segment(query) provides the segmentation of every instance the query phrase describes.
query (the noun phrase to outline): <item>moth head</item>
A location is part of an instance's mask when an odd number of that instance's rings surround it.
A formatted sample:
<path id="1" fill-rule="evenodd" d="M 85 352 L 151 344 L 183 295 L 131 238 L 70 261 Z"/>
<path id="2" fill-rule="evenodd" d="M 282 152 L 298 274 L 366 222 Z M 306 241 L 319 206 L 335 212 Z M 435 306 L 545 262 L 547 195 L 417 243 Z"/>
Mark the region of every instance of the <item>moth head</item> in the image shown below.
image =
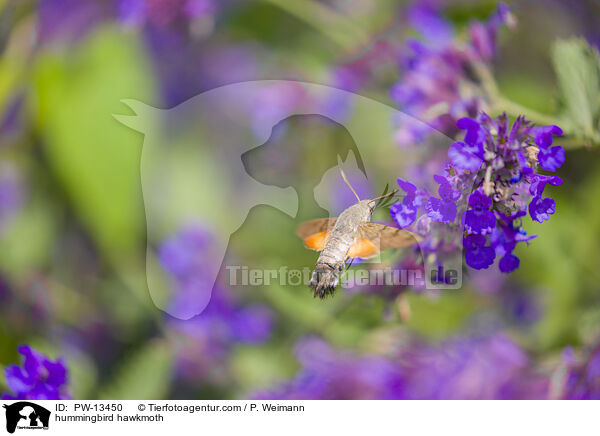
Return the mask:
<path id="1" fill-rule="evenodd" d="M 367 204 L 369 208 L 371 214 L 373 213 L 377 206 L 377 201 L 375 200 L 368 200 Z"/>

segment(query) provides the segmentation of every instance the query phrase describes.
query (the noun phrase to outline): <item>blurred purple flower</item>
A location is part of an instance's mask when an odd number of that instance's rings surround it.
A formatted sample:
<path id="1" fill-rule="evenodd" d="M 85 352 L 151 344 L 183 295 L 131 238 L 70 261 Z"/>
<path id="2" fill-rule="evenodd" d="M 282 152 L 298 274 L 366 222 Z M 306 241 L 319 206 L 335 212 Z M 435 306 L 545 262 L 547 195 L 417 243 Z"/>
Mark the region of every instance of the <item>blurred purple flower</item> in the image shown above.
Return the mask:
<path id="1" fill-rule="evenodd" d="M 476 21 L 471 23 L 469 31 L 471 40 L 472 49 L 481 60 L 490 61 L 496 57 L 497 53 L 497 33 L 500 26 L 506 26 L 512 29 L 516 24 L 516 20 L 505 3 L 500 3 L 496 12 L 485 22 L 480 22 Z"/>
<path id="2" fill-rule="evenodd" d="M 273 389 L 257 393 L 256 398 L 273 400 L 282 399 L 535 399 L 547 398 L 549 380 L 531 367 L 527 355 L 519 346 L 502 334 L 496 334 L 488 337 L 476 338 L 460 338 L 446 341 L 437 347 L 417 342 L 405 345 L 392 356 L 364 355 L 334 349 L 322 340 L 310 338 L 300 342 L 296 348 L 296 354 L 302 368 L 293 380 Z"/>
<path id="3" fill-rule="evenodd" d="M 247 344 L 261 344 L 270 338 L 274 321 L 272 312 L 265 306 L 257 304 L 245 305 L 238 301 L 235 295 L 229 289 L 219 288 L 214 290 L 209 304 L 201 314 L 189 320 L 169 319 L 169 327 L 174 340 L 178 345 L 176 353 L 178 373 L 181 378 L 193 380 L 205 380 L 209 373 L 216 371 L 226 372 L 227 368 L 223 363 L 236 345 Z"/>
<path id="4" fill-rule="evenodd" d="M 246 305 L 239 301 L 236 295 L 228 288 L 215 286 L 207 306 L 200 314 L 188 320 L 169 319 L 169 325 L 175 341 L 179 344 L 177 355 L 178 366 L 180 374 L 183 378 L 202 379 L 225 359 L 236 344 L 259 344 L 269 339 L 273 323 L 273 313 L 265 306 L 258 304 Z M 197 296 L 196 290 L 208 286 L 205 271 L 209 263 L 218 261 L 212 253 L 213 236 L 208 230 L 199 225 L 192 225 L 183 228 L 172 237 L 164 241 L 159 247 L 158 256 L 160 263 L 173 280 L 173 296 L 169 313 L 195 313 L 199 311 L 188 309 L 196 304 Z"/>
<path id="5" fill-rule="evenodd" d="M 600 400 L 600 346 L 596 346 L 593 350 L 590 351 L 586 360 L 582 362 L 578 362 L 571 347 L 566 348 L 563 352 L 563 360 L 567 370 L 562 387 L 561 398 L 566 399 L 581 399 Z"/>
<path id="6" fill-rule="evenodd" d="M 0 235 L 2 234 L 4 229 L 8 226 L 22 205 L 23 199 L 23 188 L 21 182 L 21 178 L 14 167 L 7 165 L 0 165 Z"/>
<path id="7" fill-rule="evenodd" d="M 403 110 L 427 123 L 420 125 L 406 117 L 399 120 L 396 138 L 400 145 L 406 145 L 422 142 L 432 130 L 442 131 L 449 136 L 454 136 L 456 132 L 456 121 L 465 116 L 473 116 L 482 108 L 484 100 L 483 93 L 479 96 L 471 91 L 464 91 L 479 86 L 468 72 L 473 69 L 471 63 L 490 62 L 496 54 L 496 34 L 500 25 L 515 23 L 506 5 L 502 3 L 496 12 L 485 22 L 474 22 L 471 26 L 470 38 L 465 45 L 455 38 L 451 24 L 440 15 L 440 5 L 436 2 L 417 3 L 408 9 L 408 18 L 411 25 L 421 34 L 421 40 L 410 40 L 408 44 L 409 54 L 401 57 L 401 65 L 403 69 L 402 79 L 391 90 L 391 97 Z M 466 144 L 457 142 L 452 149 L 453 159 L 456 165 L 474 171 L 483 158 L 473 149 L 474 145 L 467 140 Z"/>
<path id="8" fill-rule="evenodd" d="M 428 0 L 426 1 L 420 1 L 415 3 L 408 8 L 407 14 L 409 23 L 423 38 L 426 43 L 434 46 L 438 46 L 448 44 L 454 36 L 454 30 L 452 24 L 441 15 L 439 2 Z"/>
<path id="9" fill-rule="evenodd" d="M 316 338 L 307 338 L 296 344 L 296 356 L 302 366 L 301 370 L 292 381 L 270 391 L 258 393 L 255 397 L 262 399 L 401 399 L 403 395 L 404 378 L 402 369 L 389 360 L 379 356 L 362 356 L 343 351 L 333 349 L 325 342 Z"/>
<path id="10" fill-rule="evenodd" d="M 24 358 L 22 366 L 11 364 L 5 370 L 5 375 L 7 386 L 13 393 L 3 393 L 2 399 L 7 400 L 59 400 L 70 399 L 70 396 L 66 393 L 67 373 L 66 365 L 62 359 L 52 361 L 42 354 L 27 345 L 22 345 L 18 347 L 18 351 Z"/>
<path id="11" fill-rule="evenodd" d="M 39 44 L 46 44 L 58 40 L 76 41 L 86 35 L 100 23 L 111 18 L 114 11 L 114 0 L 101 2 L 94 0 L 39 0 L 37 15 L 36 38 Z"/>

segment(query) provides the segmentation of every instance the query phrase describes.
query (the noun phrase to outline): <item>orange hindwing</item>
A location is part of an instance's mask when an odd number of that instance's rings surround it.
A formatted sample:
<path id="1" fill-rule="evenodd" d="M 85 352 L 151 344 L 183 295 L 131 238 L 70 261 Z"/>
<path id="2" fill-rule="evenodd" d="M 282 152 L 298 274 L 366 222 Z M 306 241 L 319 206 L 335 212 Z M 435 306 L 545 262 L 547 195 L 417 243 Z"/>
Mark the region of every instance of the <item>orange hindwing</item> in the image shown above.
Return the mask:
<path id="1" fill-rule="evenodd" d="M 314 250 L 320 251 L 324 248 L 330 235 L 330 231 L 329 233 L 324 231 L 313 234 L 309 236 L 304 239 L 304 243 L 305 247 Z"/>
<path id="2" fill-rule="evenodd" d="M 357 257 L 365 259 L 377 255 L 379 251 L 376 245 L 372 241 L 367 238 L 362 238 L 352 245 L 348 251 L 348 257 Z"/>

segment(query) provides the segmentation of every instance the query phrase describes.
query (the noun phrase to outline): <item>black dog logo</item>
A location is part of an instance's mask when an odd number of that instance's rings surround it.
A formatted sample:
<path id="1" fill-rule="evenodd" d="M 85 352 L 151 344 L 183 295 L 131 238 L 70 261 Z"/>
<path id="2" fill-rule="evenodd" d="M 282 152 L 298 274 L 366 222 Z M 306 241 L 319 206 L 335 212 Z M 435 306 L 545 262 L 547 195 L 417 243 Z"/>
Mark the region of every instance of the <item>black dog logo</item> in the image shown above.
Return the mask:
<path id="1" fill-rule="evenodd" d="M 33 403 L 24 401 L 20 401 L 9 405 L 2 405 L 6 410 L 6 428 L 9 433 L 14 433 L 14 432 L 20 422 L 19 428 L 40 428 L 47 429 L 49 425 L 49 420 L 51 412 L 43 407 Z"/>

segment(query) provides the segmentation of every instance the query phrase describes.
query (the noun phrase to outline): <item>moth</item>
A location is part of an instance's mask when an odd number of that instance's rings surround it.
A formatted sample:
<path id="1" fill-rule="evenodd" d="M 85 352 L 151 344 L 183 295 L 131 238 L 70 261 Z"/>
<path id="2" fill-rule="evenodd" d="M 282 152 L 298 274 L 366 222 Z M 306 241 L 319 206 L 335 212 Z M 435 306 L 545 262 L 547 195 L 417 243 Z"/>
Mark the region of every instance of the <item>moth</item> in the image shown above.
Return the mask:
<path id="1" fill-rule="evenodd" d="M 302 223 L 297 230 L 297 235 L 304 240 L 304 247 L 321 252 L 317 260 L 309 285 L 314 292 L 314 296 L 322 299 L 333 294 L 349 258 L 359 258 L 366 259 L 378 255 L 380 251 L 390 248 L 400 248 L 412 245 L 417 241 L 414 235 L 404 230 L 376 223 L 371 222 L 371 216 L 378 205 L 377 201 L 393 196 L 397 191 L 390 192 L 374 199 L 366 200 L 361 200 L 346 178 L 340 166 L 341 176 L 357 198 L 357 203 L 344 210 L 339 217 L 316 219 Z"/>

